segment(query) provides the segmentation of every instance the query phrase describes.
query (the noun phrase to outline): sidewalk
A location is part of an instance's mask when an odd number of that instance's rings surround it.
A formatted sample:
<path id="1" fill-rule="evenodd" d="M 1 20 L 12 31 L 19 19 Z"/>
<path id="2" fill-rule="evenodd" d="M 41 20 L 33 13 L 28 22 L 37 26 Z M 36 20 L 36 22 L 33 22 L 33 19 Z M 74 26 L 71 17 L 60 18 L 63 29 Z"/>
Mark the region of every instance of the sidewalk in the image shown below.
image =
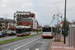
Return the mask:
<path id="1" fill-rule="evenodd" d="M 52 40 L 51 47 L 50 45 L 50 50 L 75 50 L 75 48 L 69 47 L 69 39 L 68 38 L 70 37 L 66 37 L 66 44 L 63 43 L 65 42 L 58 42 L 54 41 L 54 37 Z M 61 39 L 61 41 L 64 41 L 64 36 L 62 36 Z"/>

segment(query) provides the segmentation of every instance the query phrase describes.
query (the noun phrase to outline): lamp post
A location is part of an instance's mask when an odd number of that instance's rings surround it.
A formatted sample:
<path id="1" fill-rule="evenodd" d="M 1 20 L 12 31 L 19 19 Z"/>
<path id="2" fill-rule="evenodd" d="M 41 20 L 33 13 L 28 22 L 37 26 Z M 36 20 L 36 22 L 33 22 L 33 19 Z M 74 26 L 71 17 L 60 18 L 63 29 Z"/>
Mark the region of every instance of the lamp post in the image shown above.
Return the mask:
<path id="1" fill-rule="evenodd" d="M 66 39 L 65 40 L 66 32 L 66 0 L 65 1 L 65 6 L 64 17 L 64 43 L 65 45 L 65 41 Z"/>

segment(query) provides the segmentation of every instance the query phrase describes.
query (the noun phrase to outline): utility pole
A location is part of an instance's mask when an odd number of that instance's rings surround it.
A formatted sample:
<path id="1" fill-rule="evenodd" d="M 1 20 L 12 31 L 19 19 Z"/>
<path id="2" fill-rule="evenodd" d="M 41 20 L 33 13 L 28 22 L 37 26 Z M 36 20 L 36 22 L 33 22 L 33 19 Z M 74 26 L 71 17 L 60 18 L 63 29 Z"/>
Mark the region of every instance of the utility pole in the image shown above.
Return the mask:
<path id="1" fill-rule="evenodd" d="M 61 24 L 60 22 L 61 26 L 61 38 L 62 36 L 62 13 L 60 17 L 61 19 Z"/>
<path id="2" fill-rule="evenodd" d="M 66 37 L 65 39 L 66 33 L 66 0 L 65 1 L 65 7 L 64 18 L 64 45 L 65 43 Z"/>

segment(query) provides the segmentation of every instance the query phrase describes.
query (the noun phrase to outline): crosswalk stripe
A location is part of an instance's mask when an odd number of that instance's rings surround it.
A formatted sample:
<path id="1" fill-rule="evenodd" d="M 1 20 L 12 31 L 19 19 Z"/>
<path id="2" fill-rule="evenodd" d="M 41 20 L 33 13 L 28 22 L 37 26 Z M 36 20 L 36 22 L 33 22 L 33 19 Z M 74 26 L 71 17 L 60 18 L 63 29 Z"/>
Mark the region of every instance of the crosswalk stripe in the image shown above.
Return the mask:
<path id="1" fill-rule="evenodd" d="M 35 50 L 39 50 L 37 47 Z"/>

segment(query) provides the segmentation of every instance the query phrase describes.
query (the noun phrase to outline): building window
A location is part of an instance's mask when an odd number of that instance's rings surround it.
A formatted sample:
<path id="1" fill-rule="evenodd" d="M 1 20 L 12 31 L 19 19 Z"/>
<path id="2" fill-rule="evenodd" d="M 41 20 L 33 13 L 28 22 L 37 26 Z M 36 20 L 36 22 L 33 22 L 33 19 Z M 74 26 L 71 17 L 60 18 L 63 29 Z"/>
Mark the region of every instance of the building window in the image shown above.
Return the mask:
<path id="1" fill-rule="evenodd" d="M 34 17 L 34 15 L 31 15 L 31 17 Z"/>
<path id="2" fill-rule="evenodd" d="M 17 24 L 20 25 L 22 25 L 22 23 Z"/>

